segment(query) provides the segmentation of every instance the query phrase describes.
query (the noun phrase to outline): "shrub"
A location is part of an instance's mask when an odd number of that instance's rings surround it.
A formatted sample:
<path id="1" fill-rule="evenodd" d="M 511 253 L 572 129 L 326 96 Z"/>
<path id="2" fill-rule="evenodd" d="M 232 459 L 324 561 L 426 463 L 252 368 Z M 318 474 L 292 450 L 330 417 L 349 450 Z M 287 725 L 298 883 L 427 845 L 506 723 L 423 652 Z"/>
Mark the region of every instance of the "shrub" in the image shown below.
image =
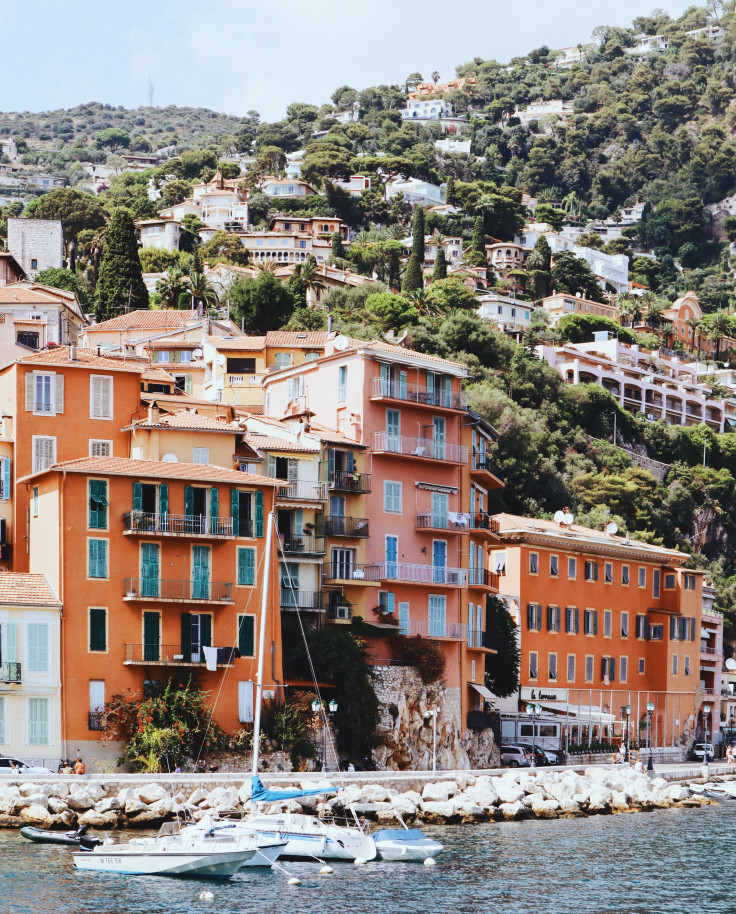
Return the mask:
<path id="1" fill-rule="evenodd" d="M 430 639 L 418 635 L 409 637 L 403 636 L 395 636 L 392 640 L 393 646 L 405 661 L 416 669 L 422 681 L 426 685 L 434 683 L 443 679 L 446 665 L 445 657 L 441 645 Z"/>

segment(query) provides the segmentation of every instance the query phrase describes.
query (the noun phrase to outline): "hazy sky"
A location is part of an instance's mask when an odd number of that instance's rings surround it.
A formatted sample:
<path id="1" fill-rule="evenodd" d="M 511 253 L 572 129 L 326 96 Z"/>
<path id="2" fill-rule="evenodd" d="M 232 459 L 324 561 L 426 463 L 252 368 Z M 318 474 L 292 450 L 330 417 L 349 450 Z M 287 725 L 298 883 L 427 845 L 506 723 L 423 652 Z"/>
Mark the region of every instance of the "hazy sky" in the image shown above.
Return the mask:
<path id="1" fill-rule="evenodd" d="M 602 24 L 629 26 L 632 18 L 660 5 L 677 17 L 691 4 L 683 0 L 619 1 L 614 4 L 600 0 L 473 0 L 408 2 L 399 0 L 199 0 L 20 0 L 2 0 L 3 76 L 0 86 L 0 111 L 42 111 L 92 101 L 135 107 L 148 103 L 148 78 L 154 83 L 154 104 L 199 106 L 239 115 L 253 108 L 269 121 L 283 117 L 287 103 L 298 101 L 322 104 L 338 86 L 347 84 L 359 89 L 380 83 L 398 83 L 415 70 L 428 77 L 436 68 L 444 79 L 454 76 L 454 67 L 477 56 L 507 61 L 545 43 L 554 49 L 590 40 L 592 28 Z"/>

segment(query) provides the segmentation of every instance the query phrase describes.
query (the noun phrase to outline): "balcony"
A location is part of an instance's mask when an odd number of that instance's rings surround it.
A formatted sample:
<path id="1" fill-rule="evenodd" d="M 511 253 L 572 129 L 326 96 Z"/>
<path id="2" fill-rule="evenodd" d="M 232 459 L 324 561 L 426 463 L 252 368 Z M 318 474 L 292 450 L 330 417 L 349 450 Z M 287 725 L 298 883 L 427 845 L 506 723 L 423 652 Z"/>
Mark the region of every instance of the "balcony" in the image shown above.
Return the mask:
<path id="1" fill-rule="evenodd" d="M 419 636 L 431 639 L 465 641 L 467 634 L 467 626 L 463 623 L 456 623 L 443 620 L 426 621 L 422 620 L 409 620 L 408 625 L 403 627 L 403 633 L 411 637 Z"/>
<path id="2" fill-rule="evenodd" d="M 204 515 L 179 515 L 152 513 L 134 510 L 123 515 L 125 535 L 149 535 L 179 537 L 193 537 L 209 539 L 220 539 L 231 538 L 236 535 L 233 530 L 233 519 L 228 517 L 208 517 Z M 249 521 L 240 524 L 239 536 L 252 536 L 252 528 L 242 533 L 242 527 L 253 528 Z"/>
<path id="3" fill-rule="evenodd" d="M 290 535 L 282 536 L 280 533 L 279 538 L 281 546 L 285 555 L 318 556 L 323 556 L 326 552 L 325 536 L 321 535 L 310 534 Z"/>
<path id="4" fill-rule="evenodd" d="M 484 530 L 491 534 L 498 535 L 500 528 L 498 522 L 490 515 L 484 512 L 476 512 L 470 514 L 470 527 L 474 530 Z"/>
<path id="5" fill-rule="evenodd" d="M 0 683 L 21 683 L 21 662 L 4 662 L 0 664 Z"/>
<path id="6" fill-rule="evenodd" d="M 233 584 L 224 582 L 201 580 L 196 581 L 128 578 L 124 582 L 124 602 L 147 601 L 185 603 L 214 603 L 229 604 L 233 603 Z"/>
<path id="7" fill-rule="evenodd" d="M 437 565 L 396 562 L 386 562 L 381 565 L 381 580 L 388 580 L 406 583 L 432 584 L 446 586 L 466 586 L 468 570 Z"/>
<path id="8" fill-rule="evenodd" d="M 324 565 L 324 580 L 329 581 L 343 581 L 352 584 L 371 584 L 380 582 L 382 575 L 382 566 L 378 564 L 369 565 L 347 561 L 337 560 Z"/>
<path id="9" fill-rule="evenodd" d="M 377 377 L 372 379 L 372 399 L 385 398 L 443 409 L 464 410 L 467 406 L 467 397 L 465 393 L 438 388 L 432 389 L 403 382 L 399 380 L 391 380 Z"/>
<path id="10" fill-rule="evenodd" d="M 103 731 L 105 728 L 105 713 L 101 710 L 97 710 L 88 712 L 88 729 L 91 731 Z"/>
<path id="11" fill-rule="evenodd" d="M 346 599 L 342 591 L 333 591 L 328 593 L 327 619 L 333 621 L 348 621 L 351 617 L 351 605 Z"/>
<path id="12" fill-rule="evenodd" d="M 371 474 L 361 473 L 351 473 L 339 471 L 331 474 L 329 478 L 328 484 L 330 491 L 338 491 L 357 494 L 366 494 L 371 492 Z"/>
<path id="13" fill-rule="evenodd" d="M 192 652 L 191 647 L 186 654 L 183 645 L 135 644 L 125 644 L 124 665 L 147 665 L 201 667 L 205 665 L 205 660 L 203 652 Z M 237 654 L 236 649 L 231 647 L 217 647 L 217 667 L 231 666 Z"/>
<path id="14" fill-rule="evenodd" d="M 497 464 L 486 456 L 476 452 L 472 457 L 471 464 L 471 472 L 485 472 L 491 474 L 500 481 L 503 482 L 505 478 Z"/>
<path id="15" fill-rule="evenodd" d="M 427 438 L 416 438 L 407 436 L 390 434 L 386 432 L 375 432 L 374 437 L 374 451 L 402 456 L 441 461 L 448 463 L 466 463 L 468 451 L 467 446 L 440 442 Z"/>
<path id="16" fill-rule="evenodd" d="M 322 592 L 316 592 L 304 591 L 297 589 L 292 590 L 288 589 L 281 589 L 280 596 L 280 605 L 282 610 L 304 610 L 323 611 L 323 596 Z"/>
<path id="17" fill-rule="evenodd" d="M 486 569 L 478 568 L 472 568 L 468 570 L 468 579 L 467 586 L 472 587 L 477 587 L 488 588 L 497 592 L 499 589 L 499 575 L 491 572 Z"/>
<path id="18" fill-rule="evenodd" d="M 277 499 L 284 501 L 308 501 L 313 502 L 324 501 L 326 498 L 326 487 L 324 483 L 309 481 L 292 481 L 285 485 L 281 486 L 277 489 Z"/>
<path id="19" fill-rule="evenodd" d="M 457 533 L 463 533 L 468 532 L 468 525 L 469 515 L 455 514 L 444 516 L 434 513 L 425 513 L 416 515 L 416 528 L 419 530 L 439 530 Z"/>
<path id="20" fill-rule="evenodd" d="M 361 538 L 368 537 L 369 533 L 369 521 L 364 518 L 357 518 L 339 515 L 323 518 L 321 526 L 325 535 L 330 536 L 356 538 Z"/>

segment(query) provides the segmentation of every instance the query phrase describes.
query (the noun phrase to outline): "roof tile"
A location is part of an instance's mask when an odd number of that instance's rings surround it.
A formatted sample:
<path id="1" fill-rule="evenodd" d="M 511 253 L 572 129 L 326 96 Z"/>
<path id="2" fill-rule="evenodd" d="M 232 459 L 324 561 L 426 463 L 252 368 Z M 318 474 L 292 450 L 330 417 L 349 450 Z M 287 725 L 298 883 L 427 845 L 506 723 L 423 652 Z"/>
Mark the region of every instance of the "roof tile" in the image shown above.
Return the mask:
<path id="1" fill-rule="evenodd" d="M 227 482 L 232 483 L 270 486 L 277 485 L 277 481 L 270 478 L 206 464 L 175 463 L 107 457 L 86 457 L 56 464 L 41 473 L 34 474 L 35 476 L 54 471 L 76 472 L 84 474 L 130 476 L 136 478 L 159 478 Z"/>
<path id="2" fill-rule="evenodd" d="M 41 574 L 12 572 L 0 573 L 0 605 L 61 606 L 61 602 L 50 585 L 45 575 Z"/>
<path id="3" fill-rule="evenodd" d="M 139 309 L 90 326 L 85 329 L 87 333 L 106 331 L 179 329 L 198 320 L 197 312 L 187 310 L 167 309 L 157 310 Z"/>

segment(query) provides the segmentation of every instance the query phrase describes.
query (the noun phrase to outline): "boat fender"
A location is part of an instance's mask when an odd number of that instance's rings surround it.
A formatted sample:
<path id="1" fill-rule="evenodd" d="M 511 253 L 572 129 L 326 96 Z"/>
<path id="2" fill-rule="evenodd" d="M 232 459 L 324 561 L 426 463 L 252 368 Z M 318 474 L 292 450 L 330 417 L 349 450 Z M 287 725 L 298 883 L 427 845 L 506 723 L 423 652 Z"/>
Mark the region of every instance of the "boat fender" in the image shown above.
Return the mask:
<path id="1" fill-rule="evenodd" d="M 436 861 L 431 857 L 426 857 L 422 864 L 425 866 L 434 866 L 436 865 Z"/>
<path id="2" fill-rule="evenodd" d="M 210 901 L 214 900 L 214 893 L 209 890 L 203 890 L 199 896 L 199 901 Z"/>
<path id="3" fill-rule="evenodd" d="M 358 866 L 360 865 L 364 865 L 367 863 L 367 859 L 364 857 L 359 857 L 361 856 L 354 858 L 354 865 Z"/>
<path id="4" fill-rule="evenodd" d="M 296 886 L 301 885 L 301 880 L 294 876 L 291 876 L 286 884 Z"/>
<path id="5" fill-rule="evenodd" d="M 334 873 L 334 869 L 326 864 L 320 868 L 319 872 L 323 875 L 329 875 Z"/>

